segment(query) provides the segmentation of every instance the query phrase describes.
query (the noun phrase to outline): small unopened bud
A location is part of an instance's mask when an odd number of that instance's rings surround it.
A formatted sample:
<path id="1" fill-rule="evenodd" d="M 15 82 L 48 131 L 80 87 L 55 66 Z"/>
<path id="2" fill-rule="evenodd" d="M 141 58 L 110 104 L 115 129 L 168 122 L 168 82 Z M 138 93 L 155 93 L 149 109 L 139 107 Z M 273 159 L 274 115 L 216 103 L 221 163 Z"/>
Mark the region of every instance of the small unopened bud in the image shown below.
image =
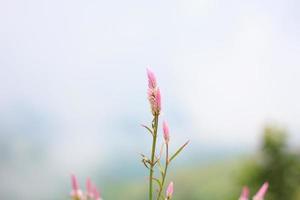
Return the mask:
<path id="1" fill-rule="evenodd" d="M 249 196 L 249 189 L 246 185 L 245 188 L 244 186 L 240 197 L 239 200 L 248 200 Z"/>
<path id="2" fill-rule="evenodd" d="M 254 197 L 253 196 L 253 200 L 263 200 L 265 196 L 269 186 L 268 182 L 265 182 L 261 187 Z"/>
<path id="3" fill-rule="evenodd" d="M 171 199 L 173 195 L 174 189 L 173 182 L 170 182 L 167 188 L 166 192 L 166 196 L 167 200 Z"/>
<path id="4" fill-rule="evenodd" d="M 168 143 L 170 138 L 169 133 L 169 127 L 166 121 L 164 121 L 163 124 L 163 136 L 166 144 L 167 143 Z"/>

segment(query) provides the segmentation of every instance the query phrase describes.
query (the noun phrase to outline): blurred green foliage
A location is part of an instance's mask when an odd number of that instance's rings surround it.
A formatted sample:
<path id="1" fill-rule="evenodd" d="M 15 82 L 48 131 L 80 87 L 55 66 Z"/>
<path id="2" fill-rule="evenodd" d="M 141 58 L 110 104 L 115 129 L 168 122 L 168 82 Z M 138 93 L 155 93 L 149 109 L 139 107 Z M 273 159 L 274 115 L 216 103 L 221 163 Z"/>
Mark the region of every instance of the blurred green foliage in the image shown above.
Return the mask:
<path id="1" fill-rule="evenodd" d="M 174 200 L 223 200 L 237 200 L 240 192 L 240 186 L 236 187 L 234 176 L 241 165 L 241 161 L 235 158 L 233 159 L 226 159 L 211 163 L 199 165 L 180 167 L 171 166 L 170 173 L 167 182 L 174 181 Z M 103 189 L 105 199 L 127 199 L 136 200 L 147 199 L 147 179 L 145 178 L 143 183 L 140 178 L 132 181 L 133 182 L 126 182 L 119 184 L 121 185 L 112 184 Z"/>
<path id="2" fill-rule="evenodd" d="M 179 166 L 171 165 L 170 173 L 167 182 L 174 181 L 174 200 L 237 200 L 244 185 L 249 186 L 252 196 L 256 193 L 260 186 L 266 181 L 270 182 L 270 187 L 265 200 L 300 200 L 300 155 L 289 148 L 287 143 L 288 135 L 285 130 L 275 126 L 265 126 L 261 140 L 261 145 L 257 154 L 235 156 L 230 158 L 225 158 L 204 164 Z M 121 182 L 117 181 L 111 182 L 107 182 L 103 188 L 104 199 L 127 199 L 136 200 L 147 199 L 147 178 L 142 179 L 139 177 Z"/>
<path id="3" fill-rule="evenodd" d="M 239 179 L 239 184 L 248 185 L 251 189 L 252 192 L 254 192 L 260 187 L 263 182 L 267 181 L 271 184 L 267 195 L 266 200 L 291 200 L 300 199 L 299 193 L 300 179 L 300 157 L 297 153 L 293 153 L 287 146 L 287 134 L 285 130 L 276 126 L 269 126 L 271 125 L 265 127 L 261 146 L 260 151 L 257 157 L 246 162 L 243 167 L 240 174 Z"/>

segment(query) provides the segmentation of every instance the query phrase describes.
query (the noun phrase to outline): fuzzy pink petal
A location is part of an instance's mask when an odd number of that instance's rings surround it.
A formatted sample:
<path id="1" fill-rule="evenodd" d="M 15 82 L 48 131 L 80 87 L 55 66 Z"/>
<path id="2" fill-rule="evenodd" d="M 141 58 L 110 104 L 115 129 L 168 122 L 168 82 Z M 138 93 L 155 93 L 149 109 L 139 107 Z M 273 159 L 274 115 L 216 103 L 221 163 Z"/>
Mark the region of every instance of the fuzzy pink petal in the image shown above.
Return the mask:
<path id="1" fill-rule="evenodd" d="M 158 114 L 160 112 L 161 108 L 161 95 L 159 87 L 157 90 L 156 97 L 157 108 Z"/>
<path id="2" fill-rule="evenodd" d="M 159 88 L 153 89 L 149 88 L 148 91 L 148 98 L 151 108 L 151 110 L 153 115 L 158 115 L 160 114 L 161 106 L 161 96 Z"/>
<path id="3" fill-rule="evenodd" d="M 147 69 L 148 83 L 148 87 L 152 89 L 155 89 L 157 86 L 155 74 L 148 68 Z"/>

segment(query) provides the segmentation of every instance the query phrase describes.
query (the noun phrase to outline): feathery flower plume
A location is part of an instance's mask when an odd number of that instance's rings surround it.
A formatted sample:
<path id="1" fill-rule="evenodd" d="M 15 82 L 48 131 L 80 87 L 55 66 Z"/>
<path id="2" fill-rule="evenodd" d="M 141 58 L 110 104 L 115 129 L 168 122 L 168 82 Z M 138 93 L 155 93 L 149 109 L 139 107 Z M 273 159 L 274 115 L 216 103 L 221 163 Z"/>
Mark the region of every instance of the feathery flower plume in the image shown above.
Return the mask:
<path id="1" fill-rule="evenodd" d="M 93 192 L 94 200 L 101 200 L 101 198 L 100 193 L 95 185 L 93 187 Z"/>
<path id="2" fill-rule="evenodd" d="M 80 200 L 82 197 L 83 196 L 82 192 L 79 187 L 78 181 L 75 175 L 73 173 L 71 176 L 72 189 L 71 194 L 72 199 L 76 200 Z"/>
<path id="3" fill-rule="evenodd" d="M 267 191 L 269 186 L 268 182 L 265 182 L 261 187 L 254 197 L 253 200 L 263 200 L 265 195 Z"/>
<path id="4" fill-rule="evenodd" d="M 173 194 L 174 190 L 173 182 L 170 182 L 167 188 L 166 192 L 166 196 L 167 200 L 171 199 Z"/>
<path id="5" fill-rule="evenodd" d="M 86 185 L 87 197 L 92 199 L 94 197 L 93 186 L 90 178 L 88 176 L 86 183 Z"/>
<path id="6" fill-rule="evenodd" d="M 150 103 L 152 114 L 155 116 L 160 114 L 161 106 L 161 96 L 159 88 L 157 86 L 156 79 L 154 74 L 151 70 L 147 69 L 148 83 L 148 99 Z"/>
<path id="7" fill-rule="evenodd" d="M 147 69 L 148 83 L 148 87 L 152 89 L 155 89 L 157 86 L 155 74 L 154 75 L 153 71 L 151 71 L 148 67 Z"/>
<path id="8" fill-rule="evenodd" d="M 244 186 L 240 197 L 239 200 L 248 200 L 249 196 L 249 189 L 246 185 L 245 188 Z"/>
<path id="9" fill-rule="evenodd" d="M 165 142 L 166 143 L 168 143 L 170 138 L 169 133 L 169 127 L 166 121 L 164 121 L 163 124 L 163 134 Z"/>

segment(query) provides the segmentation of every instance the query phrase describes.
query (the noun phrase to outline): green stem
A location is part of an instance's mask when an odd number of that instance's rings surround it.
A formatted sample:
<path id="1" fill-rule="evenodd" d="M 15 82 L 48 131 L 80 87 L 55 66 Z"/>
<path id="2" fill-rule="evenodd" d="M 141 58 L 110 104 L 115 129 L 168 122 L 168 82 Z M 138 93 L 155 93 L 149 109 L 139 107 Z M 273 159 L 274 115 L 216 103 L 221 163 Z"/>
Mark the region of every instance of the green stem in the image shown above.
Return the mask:
<path id="1" fill-rule="evenodd" d="M 153 135 L 152 147 L 151 156 L 150 174 L 149 177 L 150 177 L 149 182 L 149 200 L 152 200 L 153 198 L 153 173 L 154 163 L 155 155 L 156 145 L 157 137 L 158 121 L 158 115 L 155 115 L 154 118 Z"/>
<path id="2" fill-rule="evenodd" d="M 164 173 L 162 179 L 161 187 L 158 194 L 157 200 L 159 200 L 162 192 L 166 177 L 168 167 L 169 163 L 169 154 L 168 147 L 168 143 L 166 143 L 166 157 L 165 166 Z"/>

